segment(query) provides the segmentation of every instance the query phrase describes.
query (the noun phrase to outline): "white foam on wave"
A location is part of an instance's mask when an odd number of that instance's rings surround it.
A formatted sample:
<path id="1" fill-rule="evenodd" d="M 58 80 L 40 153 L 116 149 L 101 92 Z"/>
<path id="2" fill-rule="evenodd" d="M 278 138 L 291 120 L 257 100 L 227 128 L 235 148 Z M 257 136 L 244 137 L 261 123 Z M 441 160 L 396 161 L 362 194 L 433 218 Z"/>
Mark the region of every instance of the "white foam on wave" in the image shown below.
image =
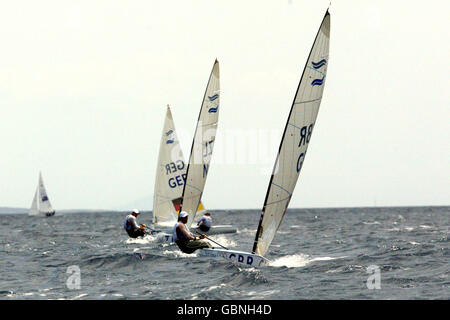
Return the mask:
<path id="1" fill-rule="evenodd" d="M 20 294 L 18 294 L 12 291 L 11 291 L 5 296 L 10 297 L 19 297 L 24 296 L 22 297 L 28 296 L 32 296 L 36 294 L 36 293 L 31 292 Z"/>
<path id="2" fill-rule="evenodd" d="M 78 295 L 74 297 L 70 298 L 70 300 L 74 300 L 79 299 L 88 295 L 87 293 L 83 293 L 83 294 Z"/>
<path id="3" fill-rule="evenodd" d="M 113 294 L 112 295 L 112 296 L 117 297 L 123 297 L 124 295 L 120 293 L 115 293 Z"/>
<path id="4" fill-rule="evenodd" d="M 145 237 L 141 238 L 130 238 L 125 241 L 125 243 L 130 244 L 146 244 L 154 242 L 156 239 L 157 238 L 150 235 L 146 235 Z"/>
<path id="5" fill-rule="evenodd" d="M 253 267 L 249 267 L 251 268 L 246 267 L 242 268 L 238 266 L 238 268 L 239 272 L 254 273 L 260 273 L 261 271 L 260 269 Z"/>
<path id="6" fill-rule="evenodd" d="M 280 290 L 266 290 L 268 291 L 263 291 L 259 292 L 255 291 L 250 291 L 245 294 L 248 296 L 253 296 L 254 298 L 258 298 L 263 299 L 267 296 L 272 296 L 275 294 L 281 293 L 280 292 Z"/>
<path id="7" fill-rule="evenodd" d="M 226 286 L 226 284 L 224 283 L 219 284 L 221 285 L 214 285 L 207 288 L 204 288 L 200 290 L 201 291 L 195 293 L 191 295 L 191 297 L 193 300 L 197 300 L 198 299 L 198 295 L 203 292 L 207 292 L 221 288 Z"/>
<path id="8" fill-rule="evenodd" d="M 185 258 L 190 258 L 197 257 L 197 255 L 195 252 L 191 254 L 184 253 L 177 248 L 177 250 L 171 251 L 173 250 L 164 250 L 163 253 L 164 255 L 176 257 Z"/>
<path id="9" fill-rule="evenodd" d="M 140 252 L 142 250 L 152 249 L 152 247 L 138 247 L 140 248 L 135 248 L 133 249 L 133 253 Z"/>
<path id="10" fill-rule="evenodd" d="M 290 255 L 284 256 L 270 262 L 268 266 L 277 267 L 286 267 L 290 268 L 303 267 L 313 262 L 324 261 L 329 261 L 338 259 L 345 258 L 345 256 L 341 257 L 316 257 L 314 258 L 306 254 L 296 254 L 294 255 Z"/>

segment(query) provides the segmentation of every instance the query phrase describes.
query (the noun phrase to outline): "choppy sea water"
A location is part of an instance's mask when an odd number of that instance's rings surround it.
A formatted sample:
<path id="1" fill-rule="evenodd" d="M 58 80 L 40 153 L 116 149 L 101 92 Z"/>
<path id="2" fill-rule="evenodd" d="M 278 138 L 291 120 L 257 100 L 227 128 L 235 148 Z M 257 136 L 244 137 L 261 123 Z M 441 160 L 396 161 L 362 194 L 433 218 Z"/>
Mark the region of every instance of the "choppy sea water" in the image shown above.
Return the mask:
<path id="1" fill-rule="evenodd" d="M 395 207 L 386 208 L 293 209 L 288 211 L 266 257 L 272 261 L 270 265 L 258 268 L 243 267 L 226 261 L 209 259 L 181 253 L 176 246 L 159 244 L 151 237 L 135 240 L 129 239 L 122 227 L 126 212 L 61 214 L 48 218 L 39 218 L 22 215 L 0 215 L 0 299 L 450 299 L 450 256 L 449 245 L 450 207 Z M 251 250 L 260 214 L 257 210 L 212 211 L 214 224 L 234 224 L 239 233 L 211 236 L 218 242 L 233 249 L 245 251 Z M 75 273 L 67 273 L 69 266 L 77 266 L 80 271 L 79 289 L 74 288 L 77 282 L 67 280 Z M 150 224 L 152 213 L 142 213 L 137 222 Z M 372 287 L 378 283 L 380 289 L 368 289 L 367 281 L 370 276 Z M 373 282 L 377 273 L 379 282 Z M 368 274 L 368 267 L 375 271 Z"/>

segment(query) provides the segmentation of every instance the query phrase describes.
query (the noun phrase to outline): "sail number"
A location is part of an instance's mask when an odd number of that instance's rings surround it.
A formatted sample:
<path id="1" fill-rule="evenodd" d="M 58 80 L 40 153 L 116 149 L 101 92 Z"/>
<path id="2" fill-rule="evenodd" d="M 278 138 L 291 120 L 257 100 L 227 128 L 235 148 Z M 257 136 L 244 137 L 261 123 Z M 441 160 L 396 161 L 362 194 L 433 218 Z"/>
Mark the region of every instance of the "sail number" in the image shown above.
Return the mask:
<path id="1" fill-rule="evenodd" d="M 168 164 L 165 165 L 166 173 L 167 176 L 168 174 L 182 170 L 185 168 L 185 165 L 183 161 L 181 160 L 177 160 L 176 162 L 172 162 Z"/>
<path id="2" fill-rule="evenodd" d="M 203 157 L 206 163 L 203 164 L 203 178 L 206 178 L 207 174 L 208 174 L 209 164 L 208 156 L 211 156 L 213 151 L 214 138 L 212 140 L 205 142 L 205 147 Z"/>
<path id="3" fill-rule="evenodd" d="M 181 171 L 185 168 L 185 164 L 182 160 L 178 160 L 165 165 L 166 172 L 166 176 L 175 172 Z M 186 179 L 186 174 L 184 173 L 179 175 L 178 175 L 169 179 L 168 183 L 171 188 L 175 188 L 175 187 L 184 185 L 184 183 Z"/>
<path id="4" fill-rule="evenodd" d="M 315 124 L 310 124 L 306 126 L 303 126 L 300 130 L 300 139 L 298 147 L 301 147 L 305 145 L 310 144 L 309 143 L 314 125 Z M 303 163 L 306 153 L 306 149 L 305 152 L 303 152 L 299 155 L 296 168 L 297 172 L 301 172 L 299 171 L 301 170 Z"/>
<path id="5" fill-rule="evenodd" d="M 168 183 L 171 188 L 175 188 L 175 187 L 184 185 L 184 183 L 186 180 L 186 174 L 182 174 L 171 178 L 168 180 Z"/>

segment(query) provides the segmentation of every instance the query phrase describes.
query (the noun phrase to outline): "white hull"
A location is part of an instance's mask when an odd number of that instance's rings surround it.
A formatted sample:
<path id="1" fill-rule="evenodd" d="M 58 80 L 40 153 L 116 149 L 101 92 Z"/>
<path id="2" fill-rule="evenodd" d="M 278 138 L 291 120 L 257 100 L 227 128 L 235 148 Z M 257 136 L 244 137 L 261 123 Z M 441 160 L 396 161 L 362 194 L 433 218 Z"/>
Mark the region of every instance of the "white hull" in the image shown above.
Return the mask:
<path id="1" fill-rule="evenodd" d="M 193 233 L 199 232 L 199 233 L 207 235 L 224 234 L 232 233 L 236 233 L 237 231 L 238 230 L 231 225 L 215 225 L 217 226 L 212 226 L 209 231 L 205 232 L 206 231 L 202 231 L 196 227 L 197 228 L 193 228 Z"/>
<path id="2" fill-rule="evenodd" d="M 171 234 L 166 233 L 162 232 L 161 232 L 156 235 L 156 237 L 158 242 L 165 243 L 174 243 L 173 239 Z"/>
<path id="3" fill-rule="evenodd" d="M 230 250 L 222 249 L 204 249 L 200 250 L 195 251 L 199 257 L 221 258 L 230 261 L 248 266 L 257 267 L 269 264 L 268 263 L 268 260 L 263 257 L 259 255 L 246 252 Z"/>
<path id="4" fill-rule="evenodd" d="M 211 227 L 211 228 L 208 232 L 204 232 L 199 230 L 196 228 L 194 229 L 192 233 L 196 234 L 197 230 L 202 234 L 209 235 L 223 234 L 232 233 L 236 233 L 237 230 L 230 225 L 218 225 Z M 172 235 L 173 234 L 164 232 L 160 232 L 156 235 L 158 243 L 159 242 L 166 243 L 173 243 Z"/>

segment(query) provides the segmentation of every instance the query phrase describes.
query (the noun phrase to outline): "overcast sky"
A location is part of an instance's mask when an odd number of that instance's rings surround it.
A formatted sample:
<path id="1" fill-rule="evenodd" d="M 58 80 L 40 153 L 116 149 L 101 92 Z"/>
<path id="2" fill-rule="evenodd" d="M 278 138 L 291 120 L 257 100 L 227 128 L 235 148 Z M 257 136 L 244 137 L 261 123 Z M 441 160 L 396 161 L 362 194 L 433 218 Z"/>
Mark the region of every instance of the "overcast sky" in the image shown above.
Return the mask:
<path id="1" fill-rule="evenodd" d="M 301 74 L 318 28 L 330 0 L 224 1 L 109 1 L 16 1 L 3 3 L 0 12 L 0 178 L 0 206 L 29 207 L 41 170 L 54 209 L 85 208 L 115 209 L 139 199 L 149 198 L 153 192 L 160 138 L 167 104 L 171 104 L 174 121 L 187 159 L 206 84 L 215 58 L 220 61 L 221 101 L 217 138 L 203 200 L 208 208 L 261 208 L 282 133 Z M 330 59 L 324 95 L 309 149 L 290 207 L 340 207 L 347 206 L 450 205 L 449 133 L 450 97 L 449 82 L 450 30 L 448 1 L 335 1 L 331 5 Z"/>

